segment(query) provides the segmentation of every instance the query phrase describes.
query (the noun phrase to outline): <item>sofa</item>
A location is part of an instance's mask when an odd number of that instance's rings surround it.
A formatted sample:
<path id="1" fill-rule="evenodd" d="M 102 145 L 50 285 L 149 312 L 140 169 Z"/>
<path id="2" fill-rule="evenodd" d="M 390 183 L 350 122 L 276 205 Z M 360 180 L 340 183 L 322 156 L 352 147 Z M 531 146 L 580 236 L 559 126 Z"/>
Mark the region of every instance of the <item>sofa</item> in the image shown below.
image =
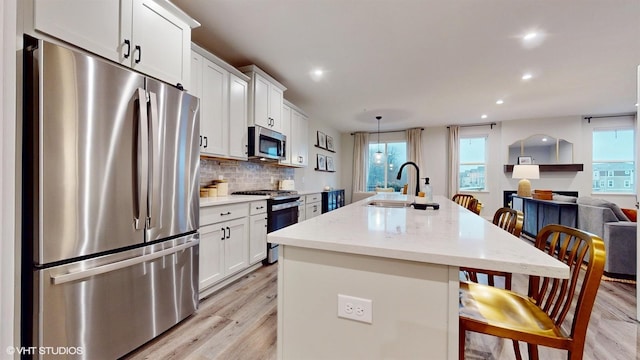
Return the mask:
<path id="1" fill-rule="evenodd" d="M 636 277 L 637 263 L 636 249 L 637 239 L 637 223 L 630 220 L 616 204 L 605 200 L 591 197 L 583 196 L 576 199 L 578 207 L 578 215 L 577 228 L 592 233 L 601 237 L 604 241 L 606 254 L 605 275 L 618 278 L 631 279 Z"/>

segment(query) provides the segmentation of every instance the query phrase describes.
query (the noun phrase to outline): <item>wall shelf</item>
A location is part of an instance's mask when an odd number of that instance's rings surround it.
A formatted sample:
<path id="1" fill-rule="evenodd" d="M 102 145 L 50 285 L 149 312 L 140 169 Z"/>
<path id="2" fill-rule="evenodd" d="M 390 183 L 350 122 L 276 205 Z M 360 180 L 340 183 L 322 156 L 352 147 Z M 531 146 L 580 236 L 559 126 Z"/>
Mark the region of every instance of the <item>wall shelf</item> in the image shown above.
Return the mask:
<path id="1" fill-rule="evenodd" d="M 539 164 L 539 168 L 540 172 L 575 172 L 584 170 L 584 164 Z M 514 165 L 510 164 L 506 164 L 504 167 L 504 172 L 509 173 L 513 172 Z"/>

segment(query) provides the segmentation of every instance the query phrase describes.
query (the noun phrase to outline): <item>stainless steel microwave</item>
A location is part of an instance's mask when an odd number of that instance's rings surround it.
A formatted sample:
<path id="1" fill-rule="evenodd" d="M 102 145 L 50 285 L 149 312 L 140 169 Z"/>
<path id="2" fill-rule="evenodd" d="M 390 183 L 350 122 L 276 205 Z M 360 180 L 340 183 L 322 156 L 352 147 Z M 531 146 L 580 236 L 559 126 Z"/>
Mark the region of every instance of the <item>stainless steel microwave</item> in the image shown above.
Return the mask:
<path id="1" fill-rule="evenodd" d="M 253 126 L 249 128 L 248 154 L 250 158 L 254 158 L 276 160 L 281 160 L 285 158 L 286 139 L 285 135 L 272 130 L 257 126 Z"/>

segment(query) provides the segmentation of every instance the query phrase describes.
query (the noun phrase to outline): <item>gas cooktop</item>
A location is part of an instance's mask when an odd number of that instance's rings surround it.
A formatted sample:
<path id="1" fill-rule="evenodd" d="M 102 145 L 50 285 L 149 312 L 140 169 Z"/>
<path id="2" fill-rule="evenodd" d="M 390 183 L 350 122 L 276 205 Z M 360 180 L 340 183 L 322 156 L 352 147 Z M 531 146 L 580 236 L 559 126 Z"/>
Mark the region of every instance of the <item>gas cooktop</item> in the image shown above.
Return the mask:
<path id="1" fill-rule="evenodd" d="M 299 196 L 296 190 L 249 190 L 247 191 L 237 191 L 232 193 L 232 195 L 258 195 L 269 196 L 275 200 L 281 200 L 291 198 L 298 198 Z"/>

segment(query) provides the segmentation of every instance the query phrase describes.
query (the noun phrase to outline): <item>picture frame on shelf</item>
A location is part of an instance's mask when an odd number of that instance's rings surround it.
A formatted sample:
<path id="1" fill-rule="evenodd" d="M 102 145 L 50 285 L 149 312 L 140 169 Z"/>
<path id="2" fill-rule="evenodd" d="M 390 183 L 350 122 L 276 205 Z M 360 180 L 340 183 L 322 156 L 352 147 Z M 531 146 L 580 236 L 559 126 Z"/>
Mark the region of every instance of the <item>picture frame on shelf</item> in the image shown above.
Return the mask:
<path id="1" fill-rule="evenodd" d="M 518 159 L 518 165 L 529 165 L 533 164 L 533 160 L 531 156 L 519 156 Z"/>
<path id="2" fill-rule="evenodd" d="M 326 134 L 320 131 L 317 131 L 317 142 L 318 147 L 325 149 L 326 149 L 327 146 L 326 141 Z"/>
<path id="3" fill-rule="evenodd" d="M 326 149 L 333 152 L 335 151 L 334 146 L 333 137 L 332 137 L 328 135 L 326 137 Z"/>
<path id="4" fill-rule="evenodd" d="M 326 158 L 324 155 L 318 154 L 317 155 L 317 169 L 321 171 L 326 171 Z"/>
<path id="5" fill-rule="evenodd" d="M 334 172 L 335 170 L 334 164 L 333 157 L 330 156 L 326 156 L 326 170 L 329 171 Z"/>

